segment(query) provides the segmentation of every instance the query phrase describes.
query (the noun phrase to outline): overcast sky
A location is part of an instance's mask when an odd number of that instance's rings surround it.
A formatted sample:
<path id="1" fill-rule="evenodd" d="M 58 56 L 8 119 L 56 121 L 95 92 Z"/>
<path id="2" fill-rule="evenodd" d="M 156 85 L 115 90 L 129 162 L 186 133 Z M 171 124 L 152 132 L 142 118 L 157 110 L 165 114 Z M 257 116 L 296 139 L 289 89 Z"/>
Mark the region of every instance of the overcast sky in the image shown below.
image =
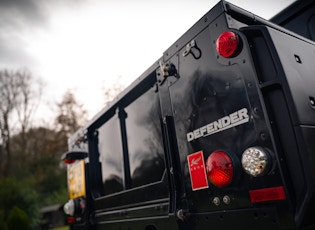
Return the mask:
<path id="1" fill-rule="evenodd" d="M 200 18 L 219 1 L 216 0 L 80 0 L 0 0 L 0 68 L 17 69 L 26 67 L 30 70 L 33 76 L 42 78 L 46 82 L 45 93 L 43 100 L 44 104 L 52 103 L 60 99 L 67 89 L 73 89 L 79 101 L 83 103 L 92 116 L 103 107 L 103 96 L 101 88 L 103 84 L 110 84 L 120 75 L 123 80 L 123 84 L 128 85 L 134 80 L 158 59 L 162 56 L 163 52 Z M 294 0 L 231 0 L 230 2 L 248 10 L 264 18 L 268 19 L 290 3 Z"/>

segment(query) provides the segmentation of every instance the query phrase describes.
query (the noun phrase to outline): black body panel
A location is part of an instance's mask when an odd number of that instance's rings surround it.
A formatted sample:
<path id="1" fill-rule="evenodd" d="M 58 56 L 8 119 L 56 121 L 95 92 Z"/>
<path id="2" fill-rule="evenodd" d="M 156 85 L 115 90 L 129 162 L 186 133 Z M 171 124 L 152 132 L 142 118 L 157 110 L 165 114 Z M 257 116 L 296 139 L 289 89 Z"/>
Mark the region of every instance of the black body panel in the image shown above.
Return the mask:
<path id="1" fill-rule="evenodd" d="M 315 41 L 315 2 L 312 0 L 298 0 L 288 7 L 269 20 L 304 37 Z"/>

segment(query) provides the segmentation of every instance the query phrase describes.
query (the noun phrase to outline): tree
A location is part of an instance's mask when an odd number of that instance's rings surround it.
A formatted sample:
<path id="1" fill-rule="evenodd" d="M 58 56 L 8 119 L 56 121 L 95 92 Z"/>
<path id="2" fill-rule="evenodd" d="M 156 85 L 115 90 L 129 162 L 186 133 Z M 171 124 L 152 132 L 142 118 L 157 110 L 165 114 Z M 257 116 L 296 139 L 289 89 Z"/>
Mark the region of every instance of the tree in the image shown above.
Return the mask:
<path id="1" fill-rule="evenodd" d="M 120 76 L 112 83 L 111 83 L 105 80 L 103 82 L 102 90 L 104 93 L 104 104 L 107 105 L 125 88 L 121 82 L 121 76 Z"/>
<path id="2" fill-rule="evenodd" d="M 60 138 L 58 133 L 54 130 L 43 127 L 35 127 L 28 130 L 25 134 L 27 137 L 27 144 L 25 148 L 21 150 L 21 146 L 14 143 L 19 143 L 22 138 L 22 134 L 20 133 L 11 137 L 12 144 L 12 176 L 23 179 L 27 178 L 31 184 L 35 186 L 39 192 L 46 191 L 44 187 L 45 184 L 51 185 L 53 184 L 45 181 L 56 179 L 54 175 L 59 175 L 62 171 L 59 166 L 61 155 L 67 150 L 66 138 Z M 28 156 L 25 159 L 21 160 L 21 153 Z M 55 183 L 59 183 L 58 179 Z"/>
<path id="3" fill-rule="evenodd" d="M 0 70 L 0 229 L 17 229 L 19 224 L 24 226 L 24 230 L 29 225 L 32 229 L 39 224 L 39 207 L 59 203 L 64 203 L 68 198 L 66 181 L 66 169 L 61 167 L 60 160 L 61 155 L 67 150 L 67 139 L 86 122 L 87 113 L 76 99 L 73 93 L 69 89 L 64 95 L 61 102 L 57 103 L 57 114 L 54 128 L 40 127 L 36 127 L 33 122 L 34 115 L 36 110 L 39 105 L 43 84 L 32 77 L 28 71 L 24 69 L 19 71 Z"/>
<path id="4" fill-rule="evenodd" d="M 72 134 L 78 130 L 87 120 L 87 111 L 84 109 L 82 104 L 78 102 L 76 98 L 75 97 L 74 93 L 69 90 L 64 94 L 64 95 L 61 102 L 57 103 L 58 111 L 55 123 L 57 127 L 57 131 L 61 134 L 63 138 L 67 139 Z"/>
<path id="5" fill-rule="evenodd" d="M 17 132 L 21 132 L 23 138 L 21 140 L 21 149 L 26 146 L 26 141 L 25 134 L 27 130 L 31 125 L 32 117 L 34 114 L 39 103 L 43 84 L 39 81 L 36 81 L 32 76 L 29 71 L 25 69 L 17 70 L 16 71 L 4 69 L 5 70 L 0 70 L 0 156 L 2 160 L 0 163 L 1 175 L 7 176 L 11 174 L 11 161 L 12 156 L 11 149 L 11 133 L 14 129 L 14 124 L 16 124 Z"/>
<path id="6" fill-rule="evenodd" d="M 32 126 L 32 118 L 36 111 L 39 105 L 42 93 L 43 86 L 43 82 L 39 79 L 33 79 L 31 75 L 28 70 L 23 69 L 23 70 L 16 72 L 19 82 L 19 94 L 17 95 L 16 102 L 15 110 L 17 115 L 19 127 L 19 131 L 21 135 L 21 140 L 20 145 L 22 149 L 26 149 L 27 143 L 26 133 Z"/>
<path id="7" fill-rule="evenodd" d="M 1 148 L 0 152 L 2 161 L 1 162 L 4 169 L 4 174 L 7 175 L 9 174 L 11 160 L 10 139 L 10 133 L 11 129 L 9 119 L 16 103 L 16 99 L 18 92 L 18 86 L 17 79 L 13 76 L 15 76 L 14 72 L 10 72 L 6 70 L 0 72 L 0 120 L 1 144 Z"/>

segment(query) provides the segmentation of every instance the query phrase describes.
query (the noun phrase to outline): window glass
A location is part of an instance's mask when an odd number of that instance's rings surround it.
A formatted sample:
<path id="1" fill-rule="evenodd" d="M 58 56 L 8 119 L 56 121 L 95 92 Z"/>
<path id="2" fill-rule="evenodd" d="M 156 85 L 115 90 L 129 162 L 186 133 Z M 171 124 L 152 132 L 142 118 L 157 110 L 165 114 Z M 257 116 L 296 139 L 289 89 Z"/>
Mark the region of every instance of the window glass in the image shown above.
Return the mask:
<path id="1" fill-rule="evenodd" d="M 99 148 L 100 160 L 102 167 L 102 175 L 104 187 L 105 195 L 111 194 L 117 192 L 122 191 L 124 187 L 123 184 L 123 159 L 121 139 L 120 130 L 119 120 L 116 115 L 109 120 L 105 123 L 98 129 L 99 133 Z"/>
<path id="2" fill-rule="evenodd" d="M 131 185 L 133 187 L 144 185 L 161 180 L 165 169 L 164 156 L 164 152 L 162 144 L 162 139 L 160 117 L 160 112 L 158 94 L 153 89 L 149 89 L 146 93 L 142 95 L 128 106 L 124 109 L 127 114 L 126 123 L 126 130 L 128 138 L 128 147 L 130 167 Z"/>

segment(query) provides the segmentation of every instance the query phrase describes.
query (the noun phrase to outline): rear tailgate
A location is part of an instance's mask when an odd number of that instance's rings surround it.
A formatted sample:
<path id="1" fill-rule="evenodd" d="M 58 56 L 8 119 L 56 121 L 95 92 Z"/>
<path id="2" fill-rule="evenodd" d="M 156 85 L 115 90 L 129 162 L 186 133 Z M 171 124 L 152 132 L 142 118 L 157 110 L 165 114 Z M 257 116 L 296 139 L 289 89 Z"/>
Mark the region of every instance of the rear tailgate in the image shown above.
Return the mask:
<path id="1" fill-rule="evenodd" d="M 168 88 L 172 111 L 164 110 L 162 115 L 174 117 L 176 139 L 179 155 L 179 178 L 183 181 L 177 205 L 179 218 L 183 220 L 182 225 L 190 229 L 197 229 L 208 225 L 214 228 L 237 227 L 244 229 L 269 229 L 287 228 L 306 223 L 304 211 L 314 198 L 314 145 L 311 141 L 314 137 L 314 124 L 315 112 L 313 104 L 312 86 L 315 86 L 313 78 L 308 74 L 314 73 L 314 65 L 309 63 L 314 52 L 314 45 L 273 25 L 246 14 L 240 11 L 234 12 L 234 18 L 224 13 L 220 14 L 220 4 L 210 14 L 206 15 L 180 39 L 165 52 L 163 59 L 165 65 L 174 66 L 178 74 L 166 77 L 164 72 L 159 72 L 161 81 L 160 90 L 161 95 Z M 226 59 L 216 52 L 216 42 L 219 35 L 228 30 L 236 33 L 240 39 L 240 52 Z M 249 155 L 260 150 L 267 155 L 266 171 L 258 175 L 247 173 L 242 165 L 243 152 Z M 223 174 L 216 177 L 227 178 L 230 170 L 232 177 L 226 183 L 218 184 L 212 181 L 211 170 L 217 162 L 210 159 L 214 157 L 228 158 L 227 163 L 221 167 Z M 296 52 L 289 49 L 302 44 L 308 52 Z M 221 7 L 232 12 L 234 6 L 224 3 Z M 298 71 L 302 80 L 296 80 L 294 71 Z M 161 96 L 161 104 L 169 103 L 164 96 Z M 301 62 L 305 63 L 306 68 L 301 71 Z M 284 46 L 283 40 L 289 41 Z M 249 23 L 261 25 L 254 26 Z"/>

